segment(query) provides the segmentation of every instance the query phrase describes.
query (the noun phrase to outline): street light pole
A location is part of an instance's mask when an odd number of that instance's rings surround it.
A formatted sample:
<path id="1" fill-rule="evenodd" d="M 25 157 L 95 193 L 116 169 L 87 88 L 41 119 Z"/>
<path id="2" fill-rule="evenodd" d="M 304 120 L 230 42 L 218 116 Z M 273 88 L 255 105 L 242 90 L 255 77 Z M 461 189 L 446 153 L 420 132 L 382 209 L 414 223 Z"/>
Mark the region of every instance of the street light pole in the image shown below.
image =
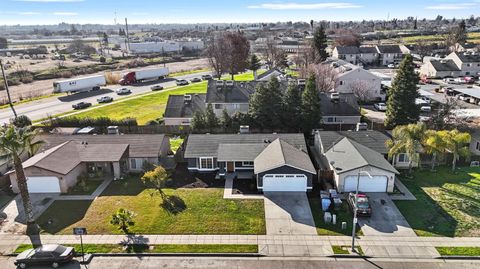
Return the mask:
<path id="1" fill-rule="evenodd" d="M 0 60 L 0 67 L 2 74 L 4 82 L 5 90 L 6 90 L 8 99 L 9 105 L 14 115 L 15 120 L 17 118 L 17 114 L 12 102 L 10 93 L 8 83 L 7 78 L 5 73 L 3 63 L 1 58 Z"/>
<path id="2" fill-rule="evenodd" d="M 352 252 L 355 252 L 355 238 L 356 230 L 357 218 L 358 200 L 359 184 L 360 180 L 360 176 L 362 173 L 366 174 L 369 178 L 373 178 L 372 177 L 367 171 L 363 171 L 359 170 L 357 178 L 356 190 L 354 200 L 354 212 L 352 228 L 352 243 L 351 248 Z"/>

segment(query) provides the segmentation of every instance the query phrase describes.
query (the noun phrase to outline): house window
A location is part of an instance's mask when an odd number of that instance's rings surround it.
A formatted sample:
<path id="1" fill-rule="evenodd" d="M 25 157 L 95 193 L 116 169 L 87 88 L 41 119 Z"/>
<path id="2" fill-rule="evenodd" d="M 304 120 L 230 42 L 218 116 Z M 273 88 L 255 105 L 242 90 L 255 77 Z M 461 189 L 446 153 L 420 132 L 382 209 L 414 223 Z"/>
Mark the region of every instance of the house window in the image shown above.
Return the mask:
<path id="1" fill-rule="evenodd" d="M 215 109 L 222 109 L 222 107 L 223 109 L 222 104 L 215 104 Z"/>
<path id="2" fill-rule="evenodd" d="M 213 158 L 200 158 L 200 169 L 213 169 Z"/>
<path id="3" fill-rule="evenodd" d="M 479 151 L 480 151 L 480 142 L 477 142 L 476 145 L 476 150 Z"/>
<path id="4" fill-rule="evenodd" d="M 247 167 L 252 167 L 254 166 L 254 162 L 252 161 L 243 161 L 242 164 L 242 166 Z"/>
<path id="5" fill-rule="evenodd" d="M 136 159 L 130 159 L 130 163 L 131 169 L 136 169 Z"/>
<path id="6" fill-rule="evenodd" d="M 335 118 L 333 117 L 328 117 L 327 119 L 328 120 L 326 121 L 330 123 L 335 122 Z"/>
<path id="7" fill-rule="evenodd" d="M 406 153 L 402 153 L 398 155 L 398 162 L 404 163 L 409 162 L 408 155 Z"/>
<path id="8" fill-rule="evenodd" d="M 343 81 L 340 81 L 339 84 L 342 85 L 343 85 Z"/>

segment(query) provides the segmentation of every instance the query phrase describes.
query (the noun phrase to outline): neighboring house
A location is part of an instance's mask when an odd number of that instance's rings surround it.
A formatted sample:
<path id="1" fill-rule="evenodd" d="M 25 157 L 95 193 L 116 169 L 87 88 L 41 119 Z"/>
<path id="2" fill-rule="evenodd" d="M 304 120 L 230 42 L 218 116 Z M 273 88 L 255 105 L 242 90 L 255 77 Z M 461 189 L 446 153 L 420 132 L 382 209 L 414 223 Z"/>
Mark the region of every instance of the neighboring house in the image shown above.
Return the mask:
<path id="1" fill-rule="evenodd" d="M 328 163 L 330 170 L 332 170 L 334 175 L 334 182 L 339 192 L 351 192 L 356 190 L 358 181 L 358 189 L 362 192 L 393 192 L 394 188 L 395 178 L 399 172 L 385 159 L 383 155 L 346 137 L 336 143 L 324 155 Z M 360 179 L 358 179 L 360 170 L 368 172 L 370 176 L 364 174 L 360 174 Z"/>
<path id="2" fill-rule="evenodd" d="M 83 173 L 100 173 L 104 175 L 119 178 L 123 172 L 141 172 L 145 162 L 159 164 L 162 158 L 167 156 L 170 149 L 169 138 L 164 135 L 41 135 L 37 138 L 46 142 L 39 153 L 23 162 L 24 170 L 28 180 L 29 191 L 33 193 L 54 192 L 65 192 L 77 183 L 77 177 Z M 19 191 L 16 182 L 16 174 L 11 171 L 10 178 L 14 193 Z"/>
<path id="3" fill-rule="evenodd" d="M 338 46 L 333 49 L 332 53 L 332 57 L 336 59 L 344 60 L 345 61 L 352 64 L 358 64 L 358 60 L 360 53 L 359 47 L 353 46 Z"/>
<path id="4" fill-rule="evenodd" d="M 191 121 L 193 117 L 196 112 L 203 112 L 206 107 L 206 94 L 189 93 L 184 95 L 169 95 L 164 115 L 164 124 L 168 126 L 171 125 L 190 125 Z"/>
<path id="5" fill-rule="evenodd" d="M 258 81 L 268 81 L 273 77 L 277 78 L 280 81 L 286 81 L 287 79 L 286 73 L 276 68 L 273 68 L 257 76 L 255 80 Z"/>
<path id="6" fill-rule="evenodd" d="M 379 58 L 379 54 L 376 48 L 377 47 L 364 46 L 366 47 L 359 47 L 359 52 L 360 54 L 358 60 L 359 63 L 369 65 L 377 63 L 377 62 Z"/>
<path id="7" fill-rule="evenodd" d="M 357 125 L 356 124 L 360 122 L 361 118 L 360 108 L 359 107 L 356 98 L 353 94 L 339 94 L 339 99 L 332 99 L 330 94 L 322 93 L 321 96 L 321 110 L 322 116 L 321 123 L 325 125 L 337 125 L 344 126 L 343 129 L 350 129 Z"/>
<path id="8" fill-rule="evenodd" d="M 479 52 L 479 44 L 471 43 L 466 43 L 462 44 L 458 43 L 451 47 L 450 48 L 451 51 L 455 51 L 461 53 L 468 52 L 472 53 L 470 52 L 476 53 L 474 52 Z"/>
<path id="9" fill-rule="evenodd" d="M 452 52 L 452 53 L 446 56 L 445 59 L 450 59 L 454 61 L 457 66 L 461 71 L 461 76 L 478 76 L 480 73 L 480 54 L 471 52 L 473 53 L 466 52 L 464 53 Z"/>
<path id="10" fill-rule="evenodd" d="M 471 134 L 470 151 L 471 151 L 473 155 L 480 156 L 480 129 L 479 129 L 472 131 Z"/>
<path id="11" fill-rule="evenodd" d="M 420 69 L 420 74 L 429 78 L 438 78 L 453 77 L 457 77 L 461 75 L 461 71 L 452 59 L 438 59 L 429 57 L 429 58 L 425 57 L 424 61 Z"/>
<path id="12" fill-rule="evenodd" d="M 185 148 L 184 157 L 188 164 L 189 171 L 194 172 L 210 173 L 220 176 L 232 176 L 239 180 L 243 178 L 255 178 L 258 190 L 263 192 L 274 191 L 303 191 L 311 190 L 313 185 L 312 180 L 317 173 L 307 152 L 307 148 L 303 134 L 202 134 L 193 134 L 188 137 Z"/>
<path id="13" fill-rule="evenodd" d="M 400 63 L 403 59 L 405 54 L 400 45 L 377 45 L 376 47 L 379 54 L 379 61 L 380 65 L 386 66 L 390 64 L 396 64 Z"/>
<path id="14" fill-rule="evenodd" d="M 250 97 L 255 91 L 256 86 L 260 83 L 266 83 L 263 82 L 225 81 L 221 80 L 209 80 L 206 97 L 206 104 L 212 104 L 215 113 L 219 118 L 225 108 L 231 116 L 237 112 L 248 113 L 249 101 Z"/>
<path id="15" fill-rule="evenodd" d="M 386 97 L 386 93 L 382 89 L 382 78 L 374 74 L 373 74 L 359 66 L 354 65 L 341 60 L 333 61 L 330 60 L 325 62 L 333 65 L 338 74 L 336 78 L 336 84 L 334 90 L 339 93 L 353 93 L 366 99 L 366 101 L 375 100 L 380 101 L 384 101 Z"/>

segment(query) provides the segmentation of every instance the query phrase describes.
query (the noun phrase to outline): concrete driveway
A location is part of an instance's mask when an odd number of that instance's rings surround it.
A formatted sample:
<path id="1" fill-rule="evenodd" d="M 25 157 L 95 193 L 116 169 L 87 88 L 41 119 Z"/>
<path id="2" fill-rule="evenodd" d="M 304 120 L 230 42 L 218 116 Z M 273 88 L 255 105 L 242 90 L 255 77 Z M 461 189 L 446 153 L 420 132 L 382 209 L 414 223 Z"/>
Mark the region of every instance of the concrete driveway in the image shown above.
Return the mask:
<path id="1" fill-rule="evenodd" d="M 264 198 L 265 212 L 267 235 L 317 235 L 315 225 L 306 193 L 300 192 L 269 192 L 264 194 Z"/>
<path id="2" fill-rule="evenodd" d="M 368 218 L 359 218 L 358 222 L 365 236 L 417 236 L 401 213 L 391 199 L 387 193 L 368 193 L 369 198 L 372 209 L 372 216 Z"/>

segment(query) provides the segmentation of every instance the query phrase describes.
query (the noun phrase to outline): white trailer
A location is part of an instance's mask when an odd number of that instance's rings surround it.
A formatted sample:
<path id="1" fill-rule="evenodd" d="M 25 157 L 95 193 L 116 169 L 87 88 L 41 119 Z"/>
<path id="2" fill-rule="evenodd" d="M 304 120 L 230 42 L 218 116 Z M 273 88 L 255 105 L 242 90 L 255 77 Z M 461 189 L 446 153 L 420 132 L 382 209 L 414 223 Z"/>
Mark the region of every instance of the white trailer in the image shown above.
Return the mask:
<path id="1" fill-rule="evenodd" d="M 54 91 L 55 93 L 70 92 L 79 92 L 95 90 L 99 90 L 101 86 L 106 86 L 106 80 L 104 75 L 98 75 L 94 76 L 84 77 L 72 79 L 60 81 L 56 81 L 53 83 Z"/>
<path id="2" fill-rule="evenodd" d="M 120 81 L 119 83 L 122 85 L 130 85 L 141 82 L 147 80 L 155 80 L 164 78 L 168 76 L 169 74 L 169 69 L 167 68 L 152 68 L 148 69 L 144 69 L 130 72 L 126 73 Z"/>

